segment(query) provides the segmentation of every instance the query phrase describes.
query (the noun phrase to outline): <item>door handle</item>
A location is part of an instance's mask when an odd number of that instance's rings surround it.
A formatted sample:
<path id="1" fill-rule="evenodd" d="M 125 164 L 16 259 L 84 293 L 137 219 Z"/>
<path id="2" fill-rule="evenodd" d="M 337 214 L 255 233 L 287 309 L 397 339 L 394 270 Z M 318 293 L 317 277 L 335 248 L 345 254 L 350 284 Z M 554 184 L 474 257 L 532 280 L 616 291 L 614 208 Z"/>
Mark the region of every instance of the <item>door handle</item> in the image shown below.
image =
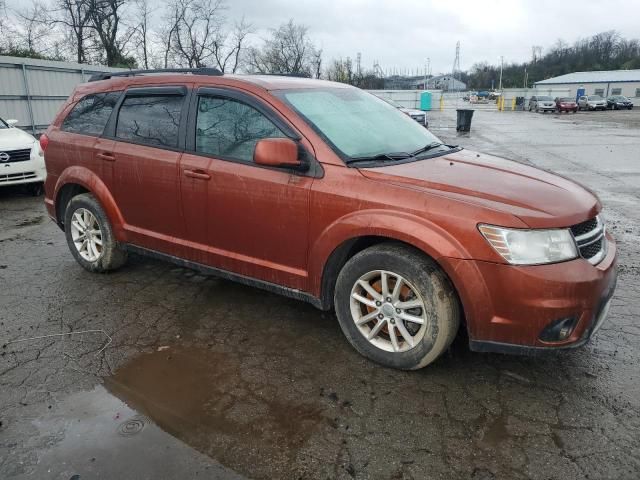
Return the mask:
<path id="1" fill-rule="evenodd" d="M 184 170 L 184 175 L 188 177 L 193 178 L 205 180 L 209 180 L 211 178 L 209 174 L 204 171 L 204 170 L 197 169 L 195 170 Z"/>
<path id="2" fill-rule="evenodd" d="M 108 152 L 97 152 L 96 157 L 100 159 L 106 161 L 113 162 L 115 161 L 115 157 L 112 153 Z"/>

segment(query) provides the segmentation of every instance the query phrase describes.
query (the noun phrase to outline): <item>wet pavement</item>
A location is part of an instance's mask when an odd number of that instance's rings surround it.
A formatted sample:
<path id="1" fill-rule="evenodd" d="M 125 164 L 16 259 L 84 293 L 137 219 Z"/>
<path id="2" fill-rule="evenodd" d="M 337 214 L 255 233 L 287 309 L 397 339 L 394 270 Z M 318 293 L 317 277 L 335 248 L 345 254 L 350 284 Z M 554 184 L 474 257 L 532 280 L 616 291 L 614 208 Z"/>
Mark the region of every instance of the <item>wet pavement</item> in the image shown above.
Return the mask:
<path id="1" fill-rule="evenodd" d="M 620 277 L 609 319 L 591 343 L 579 350 L 535 358 L 469 353 L 464 334 L 459 335 L 451 350 L 432 366 L 417 372 L 390 371 L 367 361 L 349 348 L 334 317 L 309 305 L 135 255 L 122 270 L 108 275 L 91 275 L 80 268 L 69 253 L 62 233 L 47 219 L 41 198 L 28 197 L 15 190 L 0 190 L 0 478 L 69 479 L 215 478 L 292 479 L 323 478 L 394 479 L 636 479 L 640 477 L 640 306 L 640 212 L 640 111 L 562 115 L 477 111 L 470 134 L 455 135 L 452 110 L 430 114 L 431 129 L 444 140 L 550 169 L 586 184 L 602 197 L 607 224 L 620 244 Z"/>

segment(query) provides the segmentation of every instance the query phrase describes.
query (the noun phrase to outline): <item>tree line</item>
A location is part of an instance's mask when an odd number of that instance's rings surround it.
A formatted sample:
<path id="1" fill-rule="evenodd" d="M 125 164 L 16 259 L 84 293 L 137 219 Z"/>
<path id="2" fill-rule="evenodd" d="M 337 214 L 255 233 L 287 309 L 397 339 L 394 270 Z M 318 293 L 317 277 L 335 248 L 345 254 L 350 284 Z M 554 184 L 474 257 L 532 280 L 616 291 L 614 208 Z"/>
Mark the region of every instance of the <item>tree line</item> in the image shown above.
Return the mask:
<path id="1" fill-rule="evenodd" d="M 244 18 L 232 22 L 228 17 L 226 0 L 170 0 L 157 9 L 146 0 L 35 0 L 28 6 L 10 10 L 5 0 L 0 0 L 0 55 L 62 60 L 127 68 L 214 67 L 225 73 L 245 72 L 250 73 L 289 74 L 326 79 L 371 89 L 385 88 L 382 72 L 356 66 L 350 57 L 333 59 L 324 65 L 322 49 L 312 40 L 307 27 L 290 20 L 268 31 L 265 37 L 259 37 L 252 23 Z M 530 86 L 537 81 L 575 71 L 628 69 L 640 68 L 640 41 L 624 39 L 617 31 L 608 31 L 577 41 L 572 46 L 560 40 L 543 55 L 534 48 L 534 56 L 527 62 L 503 65 L 502 83 L 505 88 Z M 471 89 L 498 88 L 501 66 L 481 62 L 473 65 L 469 71 L 460 73 L 460 78 Z"/>
<path id="2" fill-rule="evenodd" d="M 257 73 L 283 73 L 319 77 L 322 70 L 322 51 L 310 39 L 307 28 L 291 20 L 269 31 L 267 38 L 257 39 L 253 25 L 244 18 L 232 23 L 227 17 L 227 5 L 224 0 L 172 0 L 164 3 L 160 11 L 155 11 L 148 0 L 36 0 L 28 7 L 10 10 L 4 0 L 0 0 L 0 55 L 17 56 L 88 63 L 127 68 L 213 67 L 227 73 L 246 71 Z"/>
<path id="3" fill-rule="evenodd" d="M 536 50 L 530 61 L 521 63 L 510 63 L 503 66 L 502 83 L 504 88 L 514 88 L 531 87 L 535 82 L 561 75 L 578 71 L 614 70 L 623 69 L 640 69 L 640 41 L 636 39 L 625 39 L 617 31 L 607 31 L 576 41 L 572 46 L 562 40 L 558 40 L 544 55 L 538 54 Z M 470 70 L 462 73 L 461 78 L 470 89 L 488 89 L 492 87 L 499 88 L 500 65 L 491 65 L 485 62 L 474 64 Z"/>

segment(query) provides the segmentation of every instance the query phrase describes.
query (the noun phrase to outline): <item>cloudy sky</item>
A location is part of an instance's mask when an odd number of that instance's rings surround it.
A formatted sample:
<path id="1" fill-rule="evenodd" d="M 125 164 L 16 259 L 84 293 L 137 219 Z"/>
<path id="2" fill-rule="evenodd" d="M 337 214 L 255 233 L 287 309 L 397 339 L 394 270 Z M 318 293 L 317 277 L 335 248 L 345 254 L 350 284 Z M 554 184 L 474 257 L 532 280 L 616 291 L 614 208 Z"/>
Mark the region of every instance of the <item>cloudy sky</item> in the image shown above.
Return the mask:
<path id="1" fill-rule="evenodd" d="M 229 18 L 237 18 L 243 15 L 259 29 L 268 29 L 291 18 L 308 26 L 310 34 L 325 52 L 325 59 L 342 56 L 354 57 L 361 51 L 363 67 L 370 67 L 376 58 L 383 68 L 424 68 L 426 59 L 430 58 L 433 73 L 450 71 L 454 61 L 456 41 L 461 41 L 461 66 L 463 70 L 482 60 L 497 64 L 501 54 L 508 61 L 522 61 L 531 58 L 531 46 L 551 47 L 559 37 L 572 44 L 576 39 L 614 28 L 628 38 L 640 38 L 640 0 L 395 0 L 229 0 Z"/>

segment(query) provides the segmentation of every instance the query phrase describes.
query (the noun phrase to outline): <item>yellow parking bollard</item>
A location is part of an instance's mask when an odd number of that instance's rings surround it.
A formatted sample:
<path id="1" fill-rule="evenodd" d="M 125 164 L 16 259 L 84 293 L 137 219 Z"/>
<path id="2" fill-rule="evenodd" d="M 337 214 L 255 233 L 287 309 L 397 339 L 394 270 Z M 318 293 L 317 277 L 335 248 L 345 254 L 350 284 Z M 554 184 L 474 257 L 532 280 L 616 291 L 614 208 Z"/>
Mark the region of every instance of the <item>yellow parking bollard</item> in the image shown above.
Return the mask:
<path id="1" fill-rule="evenodd" d="M 512 98 L 511 110 L 514 111 L 515 111 L 516 107 L 516 98 L 514 98 L 516 97 Z"/>
<path id="2" fill-rule="evenodd" d="M 441 95 L 440 100 L 439 108 L 441 112 L 442 111 L 444 110 L 444 99 L 443 95 Z"/>

